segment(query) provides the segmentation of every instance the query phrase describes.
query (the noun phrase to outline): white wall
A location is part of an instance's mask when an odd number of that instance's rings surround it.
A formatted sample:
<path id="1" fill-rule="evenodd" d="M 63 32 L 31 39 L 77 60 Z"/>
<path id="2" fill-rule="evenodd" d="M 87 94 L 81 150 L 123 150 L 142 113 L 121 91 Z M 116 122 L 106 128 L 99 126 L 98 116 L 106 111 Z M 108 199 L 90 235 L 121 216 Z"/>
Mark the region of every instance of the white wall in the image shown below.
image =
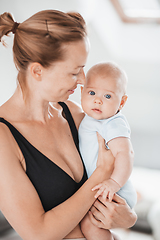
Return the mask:
<path id="1" fill-rule="evenodd" d="M 17 0 L 0 0 L 0 13 L 7 11 L 12 12 L 17 22 L 21 22 L 36 12 L 40 10 L 53 8 L 65 11 L 77 10 L 84 16 L 88 24 L 88 31 L 91 44 L 91 48 L 87 64 L 85 70 L 87 71 L 89 67 L 98 62 L 112 60 L 120 64 L 126 71 L 129 78 L 128 89 L 129 99 L 123 111 L 127 117 L 132 129 L 132 140 L 135 151 L 135 164 L 137 164 L 149 167 L 160 168 L 159 146 L 160 140 L 160 109 L 159 111 L 160 98 L 160 25 L 152 24 L 125 24 L 121 22 L 112 5 L 109 0 L 44 0 L 46 1 L 30 0 L 25 1 Z M 12 41 L 12 36 L 8 43 L 10 47 L 6 49 L 0 44 L 0 105 L 10 97 L 14 90 L 16 85 L 16 71 L 12 59 L 11 49 Z M 70 98 L 80 103 L 80 92 L 78 88 L 76 93 Z"/>

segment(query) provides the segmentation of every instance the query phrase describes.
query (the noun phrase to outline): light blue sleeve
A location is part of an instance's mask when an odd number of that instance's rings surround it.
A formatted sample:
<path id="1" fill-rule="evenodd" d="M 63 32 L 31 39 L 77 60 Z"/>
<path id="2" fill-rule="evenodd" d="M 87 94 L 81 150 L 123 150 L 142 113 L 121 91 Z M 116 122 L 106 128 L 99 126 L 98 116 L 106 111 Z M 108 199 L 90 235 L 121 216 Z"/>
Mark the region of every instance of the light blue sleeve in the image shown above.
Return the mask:
<path id="1" fill-rule="evenodd" d="M 111 140 L 118 137 L 125 137 L 130 138 L 130 135 L 131 131 L 128 123 L 126 119 L 123 115 L 118 116 L 113 118 L 111 118 L 106 124 L 104 121 L 103 125 L 103 129 L 102 133 L 103 137 L 107 143 Z"/>

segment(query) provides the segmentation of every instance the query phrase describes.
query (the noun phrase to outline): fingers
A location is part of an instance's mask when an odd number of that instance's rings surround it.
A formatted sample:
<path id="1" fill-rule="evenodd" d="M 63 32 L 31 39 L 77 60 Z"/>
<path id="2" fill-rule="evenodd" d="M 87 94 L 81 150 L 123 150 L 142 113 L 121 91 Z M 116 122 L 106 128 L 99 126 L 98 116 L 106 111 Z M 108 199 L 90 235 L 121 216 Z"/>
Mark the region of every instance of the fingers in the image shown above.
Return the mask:
<path id="1" fill-rule="evenodd" d="M 103 203 L 98 200 L 96 200 L 94 203 L 94 204 L 91 209 L 93 211 L 94 210 L 95 212 L 94 208 L 98 210 L 96 211 L 98 211 L 103 215 L 105 216 L 107 210 L 108 211 L 107 207 L 105 206 L 107 205 L 101 204 Z M 102 197 L 101 195 L 98 199 L 102 199 Z M 107 198 L 104 202 L 109 201 Z"/>
<path id="2" fill-rule="evenodd" d="M 94 197 L 97 198 L 101 195 L 103 194 L 105 188 L 104 187 L 102 183 L 101 183 L 97 185 L 93 188 L 92 187 L 92 191 L 98 190 Z"/>
<path id="3" fill-rule="evenodd" d="M 93 224 L 99 227 L 104 227 L 104 222 L 103 224 L 104 218 L 104 217 L 102 213 L 97 210 L 93 205 L 89 212 L 89 217 Z"/>
<path id="4" fill-rule="evenodd" d="M 106 178 L 109 178 L 113 170 L 114 166 L 114 159 L 115 161 L 113 154 L 112 156 L 111 150 L 109 150 L 106 148 L 105 141 L 99 133 L 97 133 L 97 137 L 99 146 L 98 156 L 97 163 L 96 162 L 97 167 L 101 166 L 103 170 L 104 173 L 106 170 Z"/>
<path id="5" fill-rule="evenodd" d="M 92 212 L 89 211 L 89 218 L 93 225 L 94 225 L 100 228 L 103 228 L 103 223 L 95 218 L 92 213 Z"/>
<path id="6" fill-rule="evenodd" d="M 97 132 L 97 136 L 99 147 L 99 149 L 101 149 L 105 147 L 105 141 L 101 135 Z"/>
<path id="7" fill-rule="evenodd" d="M 108 198 L 104 200 L 102 196 L 98 197 L 98 200 L 95 201 L 94 206 L 94 207 L 104 215 L 104 217 L 109 213 L 110 213 L 114 212 L 118 205 L 117 204 L 117 203 L 112 201 L 110 202 Z"/>
<path id="8" fill-rule="evenodd" d="M 104 208 L 109 209 L 112 207 L 114 207 L 112 206 L 118 203 L 114 202 L 113 203 L 113 198 L 110 202 L 109 197 L 109 196 L 105 199 L 101 196 L 98 197 L 99 203 L 95 202 L 94 204 L 96 208 L 98 208 L 99 211 L 104 211 L 103 208 L 104 205 Z"/>
<path id="9" fill-rule="evenodd" d="M 102 196 L 104 201 L 108 198 L 109 200 L 109 202 L 111 202 L 113 198 L 114 192 L 111 191 L 106 188 L 106 186 L 103 186 L 105 185 L 101 183 L 97 185 L 93 188 L 92 187 L 92 191 L 98 190 L 94 197 L 97 198 L 100 196 Z"/>
<path id="10" fill-rule="evenodd" d="M 105 191 L 104 189 L 102 197 L 104 201 L 108 198 L 109 198 L 110 193 L 109 192 L 105 187 Z"/>
<path id="11" fill-rule="evenodd" d="M 102 188 L 98 190 L 94 197 L 97 198 L 101 195 L 102 195 L 104 190 Z"/>
<path id="12" fill-rule="evenodd" d="M 92 192 L 93 191 L 100 189 L 102 187 L 102 183 L 99 184 L 92 188 Z"/>
<path id="13" fill-rule="evenodd" d="M 93 188 L 92 187 L 92 191 L 98 190 L 94 197 L 97 198 L 101 195 L 102 196 L 105 201 L 108 196 L 108 199 L 110 195 L 110 201 L 112 201 L 113 194 L 109 192 L 109 191 L 102 183 L 97 185 Z"/>
<path id="14" fill-rule="evenodd" d="M 108 195 L 109 202 L 112 202 L 113 196 L 114 194 L 111 190 Z"/>
<path id="15" fill-rule="evenodd" d="M 126 200 L 121 197 L 117 194 L 114 194 L 113 199 L 116 203 L 117 203 L 125 205 L 126 204 Z"/>

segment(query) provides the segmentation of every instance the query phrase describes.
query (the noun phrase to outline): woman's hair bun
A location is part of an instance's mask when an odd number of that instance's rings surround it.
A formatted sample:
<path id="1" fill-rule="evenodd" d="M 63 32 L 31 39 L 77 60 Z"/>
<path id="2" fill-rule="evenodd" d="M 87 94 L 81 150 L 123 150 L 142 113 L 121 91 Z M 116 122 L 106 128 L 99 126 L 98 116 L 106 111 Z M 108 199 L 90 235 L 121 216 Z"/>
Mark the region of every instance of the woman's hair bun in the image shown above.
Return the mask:
<path id="1" fill-rule="evenodd" d="M 12 32 L 13 27 L 15 22 L 14 21 L 13 17 L 12 17 L 11 13 L 7 12 L 6 12 L 0 15 L 0 42 L 2 38 L 5 34 L 6 36 L 11 32 Z"/>
<path id="2" fill-rule="evenodd" d="M 81 15 L 82 14 L 80 14 L 77 12 L 68 12 L 68 15 L 73 18 L 78 22 L 80 27 L 84 29 L 85 27 L 86 29 L 86 25 L 85 21 Z"/>

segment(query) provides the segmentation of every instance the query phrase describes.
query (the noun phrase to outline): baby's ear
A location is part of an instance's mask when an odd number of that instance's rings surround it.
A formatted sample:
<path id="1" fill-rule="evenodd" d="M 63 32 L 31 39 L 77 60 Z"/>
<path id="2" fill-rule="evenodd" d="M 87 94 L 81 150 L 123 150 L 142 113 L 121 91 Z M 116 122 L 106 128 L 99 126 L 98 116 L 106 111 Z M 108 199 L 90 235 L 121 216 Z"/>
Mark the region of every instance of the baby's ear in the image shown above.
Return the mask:
<path id="1" fill-rule="evenodd" d="M 124 106 L 128 98 L 128 96 L 126 94 L 122 96 L 121 102 L 118 110 L 121 110 Z"/>
<path id="2" fill-rule="evenodd" d="M 82 92 L 84 88 L 85 87 L 81 86 L 81 95 L 82 93 Z"/>

